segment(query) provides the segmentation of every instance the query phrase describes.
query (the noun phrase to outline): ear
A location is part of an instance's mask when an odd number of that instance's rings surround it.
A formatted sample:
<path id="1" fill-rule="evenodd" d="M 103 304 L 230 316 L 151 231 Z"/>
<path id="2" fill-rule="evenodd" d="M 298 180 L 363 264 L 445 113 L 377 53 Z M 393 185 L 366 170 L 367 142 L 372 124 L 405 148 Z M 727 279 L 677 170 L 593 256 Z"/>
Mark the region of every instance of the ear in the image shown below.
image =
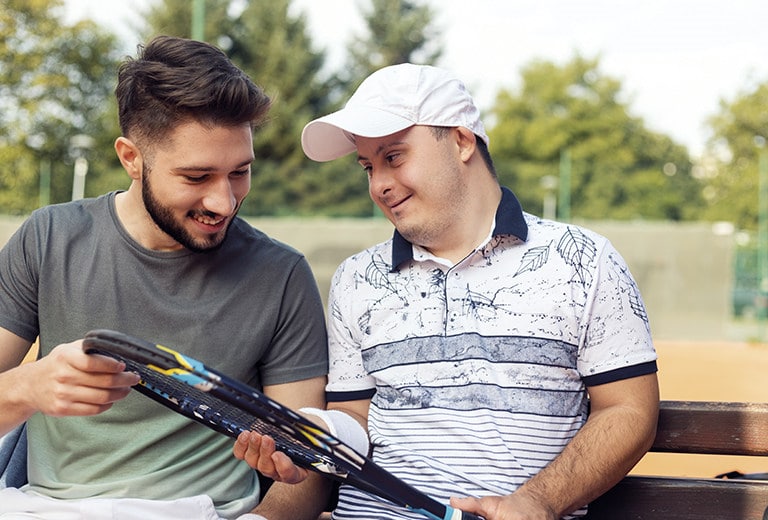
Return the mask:
<path id="1" fill-rule="evenodd" d="M 476 151 L 476 137 L 472 131 L 467 128 L 459 126 L 455 128 L 456 133 L 455 136 L 461 159 L 467 163 Z"/>
<path id="2" fill-rule="evenodd" d="M 143 160 L 142 154 L 136 145 L 130 140 L 121 136 L 116 139 L 114 146 L 115 150 L 120 161 L 126 171 L 133 180 L 138 180 L 141 176 Z"/>

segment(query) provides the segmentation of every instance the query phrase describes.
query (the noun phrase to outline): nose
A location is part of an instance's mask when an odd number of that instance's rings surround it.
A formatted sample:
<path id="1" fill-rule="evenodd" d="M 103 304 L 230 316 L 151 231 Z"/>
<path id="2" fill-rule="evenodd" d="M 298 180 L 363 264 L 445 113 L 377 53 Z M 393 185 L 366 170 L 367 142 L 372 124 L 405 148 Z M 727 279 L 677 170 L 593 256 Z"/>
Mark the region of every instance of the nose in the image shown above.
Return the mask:
<path id="1" fill-rule="evenodd" d="M 372 198 L 376 199 L 385 196 L 392 188 L 393 177 L 388 173 L 386 169 L 380 169 L 371 171 L 368 178 L 369 184 L 369 192 Z"/>
<path id="2" fill-rule="evenodd" d="M 209 186 L 209 190 L 204 199 L 203 204 L 204 208 L 208 211 L 215 214 L 225 216 L 231 215 L 236 209 L 238 201 L 232 183 L 229 178 L 222 178 L 219 182 L 213 183 Z"/>

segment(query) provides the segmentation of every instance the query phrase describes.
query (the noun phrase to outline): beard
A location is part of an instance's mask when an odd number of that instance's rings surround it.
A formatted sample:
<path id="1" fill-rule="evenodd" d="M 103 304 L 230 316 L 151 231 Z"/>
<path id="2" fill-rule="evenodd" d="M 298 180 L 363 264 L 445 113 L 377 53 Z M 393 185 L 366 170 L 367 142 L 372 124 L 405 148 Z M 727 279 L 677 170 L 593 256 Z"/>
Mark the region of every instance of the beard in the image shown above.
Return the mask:
<path id="1" fill-rule="evenodd" d="M 196 238 L 184 227 L 184 223 L 175 218 L 171 209 L 161 203 L 156 197 L 152 189 L 150 178 L 151 169 L 143 164 L 142 171 L 142 197 L 145 208 L 157 227 L 178 243 L 187 249 L 197 253 L 214 251 L 221 247 L 228 233 L 232 220 L 230 220 L 225 229 L 218 233 L 210 235 L 206 238 Z M 190 210 L 186 217 L 191 217 L 198 213 L 215 216 L 208 212 L 201 211 L 197 212 Z M 235 211 L 235 216 L 239 209 L 239 204 Z"/>

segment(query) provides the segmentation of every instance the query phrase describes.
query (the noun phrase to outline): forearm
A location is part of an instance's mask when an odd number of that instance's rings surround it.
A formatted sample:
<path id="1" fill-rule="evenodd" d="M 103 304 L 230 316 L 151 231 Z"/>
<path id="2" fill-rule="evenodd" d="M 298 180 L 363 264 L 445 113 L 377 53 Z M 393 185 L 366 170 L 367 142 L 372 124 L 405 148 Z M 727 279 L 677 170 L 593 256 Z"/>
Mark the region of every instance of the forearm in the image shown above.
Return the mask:
<path id="1" fill-rule="evenodd" d="M 647 451 L 653 441 L 656 429 L 656 414 L 628 406 L 614 406 L 592 414 L 585 425 L 557 458 L 520 488 L 516 493 L 527 497 L 549 509 L 555 518 L 559 518 L 587 504 L 609 489 L 625 476 Z"/>
<path id="2" fill-rule="evenodd" d="M 23 400 L 24 386 L 26 379 L 24 372 L 29 371 L 28 367 L 16 367 L 4 372 L 0 373 L 0 415 L 0 436 L 5 434 L 12 430 L 17 426 L 25 422 L 36 410 Z"/>
<path id="3" fill-rule="evenodd" d="M 262 501 L 253 512 L 271 520 L 316 520 L 320 514 L 326 509 L 332 489 L 332 481 L 312 472 L 301 484 L 288 484 L 276 482 L 272 485 Z"/>
<path id="4" fill-rule="evenodd" d="M 3 435 L 28 419 L 36 410 L 24 402 L 25 390 L 24 384 L 27 378 L 26 373 L 30 370 L 30 366 L 20 366 L 24 357 L 30 349 L 32 343 L 0 327 L 0 435 Z"/>

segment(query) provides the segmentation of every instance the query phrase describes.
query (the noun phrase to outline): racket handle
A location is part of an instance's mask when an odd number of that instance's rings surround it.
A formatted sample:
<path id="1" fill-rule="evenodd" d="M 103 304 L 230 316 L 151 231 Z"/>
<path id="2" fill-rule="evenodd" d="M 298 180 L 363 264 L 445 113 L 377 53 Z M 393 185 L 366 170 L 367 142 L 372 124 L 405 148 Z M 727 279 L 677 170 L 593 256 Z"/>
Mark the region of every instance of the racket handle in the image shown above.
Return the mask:
<path id="1" fill-rule="evenodd" d="M 444 518 L 446 520 L 484 520 L 483 518 L 468 512 L 453 508 L 449 506 L 446 509 L 446 514 Z"/>

